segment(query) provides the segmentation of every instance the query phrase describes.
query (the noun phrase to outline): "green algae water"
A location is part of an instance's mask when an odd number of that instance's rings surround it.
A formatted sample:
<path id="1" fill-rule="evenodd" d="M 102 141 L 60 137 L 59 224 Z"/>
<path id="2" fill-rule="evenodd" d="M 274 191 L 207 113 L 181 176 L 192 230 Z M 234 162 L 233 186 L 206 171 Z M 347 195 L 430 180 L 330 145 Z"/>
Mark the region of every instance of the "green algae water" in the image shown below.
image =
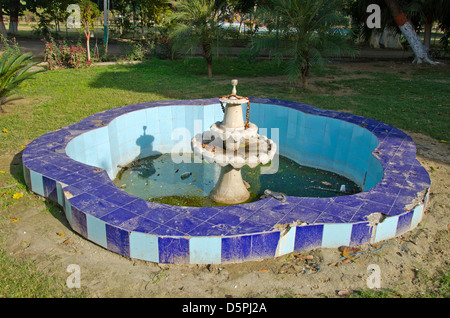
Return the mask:
<path id="1" fill-rule="evenodd" d="M 204 162 L 196 163 L 192 154 L 190 162 L 175 163 L 172 159 L 170 154 L 162 154 L 137 160 L 124 167 L 118 174 L 114 182 L 119 187 L 130 194 L 152 202 L 174 205 L 200 207 L 223 206 L 224 204 L 217 203 L 210 199 L 209 195 L 220 175 L 220 166 L 216 164 L 211 164 Z M 303 166 L 285 156 L 279 156 L 278 168 L 274 174 L 261 173 L 261 166 L 252 169 L 245 165 L 241 170 L 243 179 L 250 185 L 249 189 L 251 196 L 247 203 L 259 200 L 266 190 L 282 193 L 287 196 L 310 197 L 331 197 L 352 194 L 361 191 L 360 187 L 349 179 L 335 173 L 319 169 Z M 270 168 L 270 163 L 263 167 Z"/>

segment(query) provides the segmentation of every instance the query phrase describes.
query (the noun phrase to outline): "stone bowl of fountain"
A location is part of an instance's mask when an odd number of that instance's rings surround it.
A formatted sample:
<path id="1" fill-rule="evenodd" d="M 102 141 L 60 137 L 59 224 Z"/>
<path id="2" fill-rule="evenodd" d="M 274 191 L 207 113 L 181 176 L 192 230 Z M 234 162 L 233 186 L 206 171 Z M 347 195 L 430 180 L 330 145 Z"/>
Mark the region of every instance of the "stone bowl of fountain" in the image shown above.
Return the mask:
<path id="1" fill-rule="evenodd" d="M 236 87 L 238 83 L 236 79 L 231 81 L 233 88 L 231 94 L 220 98 L 224 114 L 224 120 L 211 125 L 210 130 L 198 134 L 192 138 L 192 147 L 194 154 L 209 163 L 215 163 L 221 166 L 221 172 L 218 180 L 211 192 L 210 197 L 216 202 L 227 204 L 237 204 L 245 202 L 250 198 L 250 194 L 248 190 L 249 185 L 242 178 L 241 169 L 245 164 L 254 169 L 261 164 L 266 164 L 272 160 L 276 154 L 277 148 L 276 144 L 270 139 L 262 135 L 258 135 L 258 127 L 249 121 L 248 113 L 249 109 L 249 99 L 236 95 Z M 247 122 L 244 122 L 242 107 L 243 103 L 247 105 Z"/>

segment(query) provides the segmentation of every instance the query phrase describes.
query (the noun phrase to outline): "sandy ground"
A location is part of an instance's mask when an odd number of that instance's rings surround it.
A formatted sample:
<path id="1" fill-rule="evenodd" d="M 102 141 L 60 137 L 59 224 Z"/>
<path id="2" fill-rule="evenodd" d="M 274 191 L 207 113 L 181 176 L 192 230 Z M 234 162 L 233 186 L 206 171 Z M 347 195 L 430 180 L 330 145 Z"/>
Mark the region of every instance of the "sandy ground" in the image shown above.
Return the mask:
<path id="1" fill-rule="evenodd" d="M 362 250 L 374 250 L 388 242 L 402 245 L 386 245 L 379 252 L 362 254 L 350 262 L 338 262 L 343 253 L 338 249 L 319 249 L 307 252 L 296 252 L 273 259 L 236 264 L 216 265 L 174 265 L 158 264 L 125 258 L 102 248 L 82 238 L 70 229 L 61 209 L 49 214 L 45 200 L 36 195 L 26 196 L 6 212 L 2 211 L 0 222 L 0 237 L 4 238 L 4 246 L 8 254 L 20 259 L 33 260 L 41 270 L 66 279 L 70 274 L 66 271 L 69 264 L 78 264 L 81 270 L 81 288 L 92 297 L 241 297 L 341 297 L 360 289 L 367 289 L 367 279 L 371 275 L 368 266 L 374 263 L 380 267 L 381 288 L 394 290 L 396 296 L 415 297 L 426 291 L 431 291 L 437 286 L 433 278 L 449 268 L 450 227 L 449 202 L 450 149 L 449 145 L 420 134 L 410 133 L 417 145 L 418 158 L 430 173 L 432 184 L 429 203 L 423 220 L 415 230 L 403 236 L 372 246 L 361 246 Z M 14 154 L 6 154 L 0 157 L 0 169 L 10 165 L 15 169 L 21 169 L 20 158 Z M 10 217 L 20 218 L 19 222 L 11 223 Z"/>

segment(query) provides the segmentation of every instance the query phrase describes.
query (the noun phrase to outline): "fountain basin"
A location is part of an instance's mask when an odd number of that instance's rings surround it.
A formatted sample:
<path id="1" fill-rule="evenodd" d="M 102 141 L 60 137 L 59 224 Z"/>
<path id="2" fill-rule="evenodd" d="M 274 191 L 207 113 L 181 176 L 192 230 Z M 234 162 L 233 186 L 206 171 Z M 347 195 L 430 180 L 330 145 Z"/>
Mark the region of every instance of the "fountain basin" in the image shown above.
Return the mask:
<path id="1" fill-rule="evenodd" d="M 324 110 L 300 103 L 260 98 L 250 98 L 252 122 L 267 131 L 267 137 L 274 139 L 272 128 L 278 128 L 278 152 L 303 164 L 336 172 L 364 186 L 364 191 L 357 194 L 332 198 L 308 198 L 288 196 L 283 203 L 271 197 L 247 204 L 206 208 L 180 207 L 149 202 L 131 195 L 114 185 L 112 181 L 122 165 L 141 157 L 182 149 L 189 150 L 191 137 L 205 130 L 224 116 L 217 99 L 163 101 L 135 104 L 109 110 L 92 115 L 78 123 L 44 135 L 27 145 L 22 155 L 25 181 L 32 191 L 60 204 L 72 229 L 87 239 L 109 250 L 125 256 L 159 263 L 212 264 L 248 261 L 280 256 L 291 252 L 325 247 L 352 246 L 382 241 L 405 233 L 416 227 L 423 217 L 430 187 L 429 175 L 416 158 L 416 149 L 411 137 L 395 127 L 370 119 L 350 114 Z M 171 132 L 178 127 L 185 127 L 191 136 Z M 202 120 L 202 125 L 196 127 L 195 120 Z"/>

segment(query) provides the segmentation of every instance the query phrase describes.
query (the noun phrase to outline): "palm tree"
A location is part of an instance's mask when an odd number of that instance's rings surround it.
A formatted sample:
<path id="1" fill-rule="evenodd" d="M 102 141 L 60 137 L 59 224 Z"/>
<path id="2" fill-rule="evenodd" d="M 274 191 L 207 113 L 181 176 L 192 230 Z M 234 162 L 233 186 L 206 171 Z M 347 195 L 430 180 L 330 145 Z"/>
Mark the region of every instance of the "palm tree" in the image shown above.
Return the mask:
<path id="1" fill-rule="evenodd" d="M 174 23 L 169 33 L 169 37 L 174 40 L 174 50 L 181 50 L 187 53 L 194 53 L 199 46 L 202 50 L 202 54 L 207 64 L 208 70 L 208 77 L 212 78 L 212 55 L 213 57 L 212 47 L 215 41 L 217 41 L 221 28 L 218 22 L 219 12 L 222 3 L 214 0 L 183 0 L 171 2 L 174 6 L 174 13 L 170 16 L 169 21 Z"/>
<path id="2" fill-rule="evenodd" d="M 345 1 L 341 0 L 274 0 L 269 9 L 262 15 L 276 21 L 278 25 L 277 36 L 259 36 L 253 43 L 253 49 L 260 50 L 267 49 L 278 62 L 287 58 L 287 73 L 289 81 L 297 85 L 302 84 L 303 88 L 307 88 L 310 67 L 313 62 L 321 62 L 324 54 L 328 55 L 339 56 L 346 52 L 354 54 L 355 49 L 338 30 L 333 28 L 347 24 L 346 18 L 341 13 Z"/>

